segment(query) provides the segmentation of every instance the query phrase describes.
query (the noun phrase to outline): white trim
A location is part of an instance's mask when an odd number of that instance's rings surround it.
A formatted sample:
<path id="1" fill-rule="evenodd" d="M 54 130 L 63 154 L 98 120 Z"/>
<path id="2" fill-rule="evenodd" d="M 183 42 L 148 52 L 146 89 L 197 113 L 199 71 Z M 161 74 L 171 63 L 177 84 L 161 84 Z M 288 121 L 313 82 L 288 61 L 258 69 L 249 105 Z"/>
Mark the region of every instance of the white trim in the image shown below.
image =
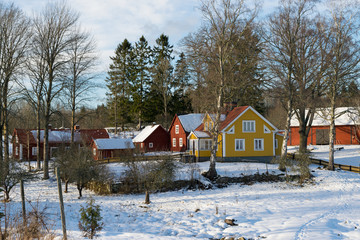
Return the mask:
<path id="1" fill-rule="evenodd" d="M 271 131 L 264 123 L 264 133 L 267 134 L 271 133 Z"/>
<path id="2" fill-rule="evenodd" d="M 256 133 L 256 121 L 254 120 L 242 120 L 242 132 L 245 133 Z M 248 124 L 246 123 L 249 123 L 250 130 L 247 130 L 245 129 Z M 252 126 L 253 124 L 253 129 L 251 128 Z"/>
<path id="3" fill-rule="evenodd" d="M 276 140 L 277 140 L 275 136 L 275 132 L 273 132 L 273 140 L 274 138 L 273 145 L 273 156 L 277 155 L 276 154 L 275 141 Z"/>
<path id="4" fill-rule="evenodd" d="M 231 127 L 227 132 L 229 134 L 235 134 L 235 125 Z"/>
<path id="5" fill-rule="evenodd" d="M 235 151 L 237 152 L 241 151 L 245 151 L 246 150 L 245 145 L 245 139 L 235 139 Z M 243 142 L 243 148 L 241 149 L 242 148 L 238 149 L 236 147 L 236 142 L 238 141 Z"/>
<path id="6" fill-rule="evenodd" d="M 175 125 L 175 134 L 179 134 L 179 125 L 177 125 L 179 124 Z"/>
<path id="7" fill-rule="evenodd" d="M 177 143 L 176 138 L 173 138 L 172 141 L 172 147 L 176 147 Z"/>
<path id="8" fill-rule="evenodd" d="M 226 132 L 222 133 L 222 137 L 223 151 L 223 155 L 222 153 L 223 157 L 226 157 L 226 133 L 224 133 Z"/>
<path id="9" fill-rule="evenodd" d="M 254 140 L 254 151 L 264 151 L 264 138 L 255 138 Z M 256 141 L 260 141 L 262 144 L 261 143 L 261 148 L 260 149 L 256 149 L 256 142 L 255 144 Z"/>
<path id="10" fill-rule="evenodd" d="M 223 128 L 222 133 L 226 129 L 236 121 L 244 114 L 250 109 L 263 120 L 267 123 L 273 128 L 274 128 L 274 131 L 278 131 L 278 129 L 271 123 L 259 113 L 252 107 L 251 106 L 247 106 L 249 107 L 247 108 L 241 113 L 231 122 L 225 127 Z"/>
<path id="11" fill-rule="evenodd" d="M 149 142 L 149 148 L 153 148 L 153 142 Z"/>
<path id="12" fill-rule="evenodd" d="M 183 138 L 179 138 L 179 147 L 183 147 Z"/>

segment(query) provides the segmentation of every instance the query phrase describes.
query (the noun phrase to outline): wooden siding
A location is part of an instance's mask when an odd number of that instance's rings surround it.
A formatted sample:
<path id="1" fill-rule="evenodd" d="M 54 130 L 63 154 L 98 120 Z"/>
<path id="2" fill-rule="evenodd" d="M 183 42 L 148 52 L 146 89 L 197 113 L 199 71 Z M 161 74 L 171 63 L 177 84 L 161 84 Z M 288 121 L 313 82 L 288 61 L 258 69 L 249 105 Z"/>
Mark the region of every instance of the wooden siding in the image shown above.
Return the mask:
<path id="1" fill-rule="evenodd" d="M 170 139 L 169 138 L 170 147 L 170 151 L 182 152 L 186 151 L 187 147 L 187 138 L 189 134 L 190 133 L 185 132 L 185 131 L 177 115 L 176 115 L 169 129 Z M 184 139 L 183 140 L 183 146 L 181 147 L 179 146 L 180 138 Z M 176 133 L 176 125 L 180 126 L 179 127 L 179 133 Z M 174 137 L 176 140 L 176 146 L 173 146 L 173 141 Z"/>

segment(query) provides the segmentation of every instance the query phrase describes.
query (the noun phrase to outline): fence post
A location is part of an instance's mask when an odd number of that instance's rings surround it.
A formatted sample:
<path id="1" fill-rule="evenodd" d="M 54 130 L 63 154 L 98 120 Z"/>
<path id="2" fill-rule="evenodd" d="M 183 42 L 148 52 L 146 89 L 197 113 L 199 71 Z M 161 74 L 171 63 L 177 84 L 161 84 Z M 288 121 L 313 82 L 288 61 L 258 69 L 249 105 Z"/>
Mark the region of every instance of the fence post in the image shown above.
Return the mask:
<path id="1" fill-rule="evenodd" d="M 27 225 L 26 216 L 25 201 L 24 186 L 24 182 L 21 178 L 20 183 L 20 190 L 21 194 L 22 208 L 23 222 L 24 226 Z"/>
<path id="2" fill-rule="evenodd" d="M 56 166 L 56 174 L 58 189 L 59 199 L 61 215 L 62 226 L 63 234 L 63 240 L 67 240 L 66 227 L 65 217 L 64 208 L 62 192 L 61 182 L 60 177 L 60 172 L 58 168 Z"/>

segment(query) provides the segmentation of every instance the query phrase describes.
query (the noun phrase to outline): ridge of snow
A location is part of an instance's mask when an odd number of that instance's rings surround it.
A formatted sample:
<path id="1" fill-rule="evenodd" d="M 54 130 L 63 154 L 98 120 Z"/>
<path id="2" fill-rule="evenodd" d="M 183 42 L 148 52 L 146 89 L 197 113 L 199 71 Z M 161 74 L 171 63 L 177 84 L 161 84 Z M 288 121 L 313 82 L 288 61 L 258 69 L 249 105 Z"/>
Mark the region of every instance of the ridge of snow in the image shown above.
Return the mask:
<path id="1" fill-rule="evenodd" d="M 134 143 L 133 145 L 132 139 L 116 138 L 108 138 L 106 139 L 94 139 L 94 141 L 96 145 L 99 150 L 103 150 L 122 149 L 133 149 L 134 147 Z"/>

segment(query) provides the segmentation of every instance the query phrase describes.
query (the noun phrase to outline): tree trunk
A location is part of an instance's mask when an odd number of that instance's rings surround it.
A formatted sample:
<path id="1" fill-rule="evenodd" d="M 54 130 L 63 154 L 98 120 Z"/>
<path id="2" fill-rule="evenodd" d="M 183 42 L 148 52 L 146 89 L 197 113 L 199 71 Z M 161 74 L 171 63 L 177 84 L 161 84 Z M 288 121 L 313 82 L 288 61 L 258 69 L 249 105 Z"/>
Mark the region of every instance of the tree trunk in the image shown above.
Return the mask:
<path id="1" fill-rule="evenodd" d="M 288 100 L 287 105 L 287 116 L 285 128 L 283 141 L 282 144 L 282 149 L 279 166 L 279 170 L 281 171 L 285 171 L 286 169 L 287 151 L 287 147 L 289 136 L 290 131 L 290 127 L 292 112 L 292 104 L 291 100 Z"/>
<path id="2" fill-rule="evenodd" d="M 65 181 L 65 186 L 64 193 L 67 193 L 68 191 L 68 185 L 69 181 L 67 178 Z"/>
<path id="3" fill-rule="evenodd" d="M 37 104 L 38 104 L 37 107 L 37 169 L 40 170 L 41 168 L 41 150 L 40 152 L 41 140 L 40 134 L 41 132 L 41 114 L 40 99 L 38 99 Z"/>
<path id="4" fill-rule="evenodd" d="M 146 191 L 145 194 L 145 204 L 150 204 L 150 198 L 149 191 Z"/>
<path id="5" fill-rule="evenodd" d="M 83 187 L 79 184 L 77 184 L 77 188 L 79 193 L 79 200 L 82 196 L 82 191 Z"/>
<path id="6" fill-rule="evenodd" d="M 334 151 L 335 133 L 336 135 L 335 128 L 335 103 L 336 102 L 332 101 L 331 112 L 330 111 L 331 117 L 330 123 L 329 142 L 329 159 L 328 170 L 334 171 Z"/>
<path id="7" fill-rule="evenodd" d="M 43 179 L 49 179 L 49 163 L 50 153 L 48 136 L 49 134 L 49 121 L 48 117 L 45 117 L 45 121 L 44 138 L 44 146 L 43 167 L 43 171 L 44 171 L 43 175 Z"/>
<path id="8" fill-rule="evenodd" d="M 71 124 L 71 144 L 75 143 L 74 142 L 75 126 L 75 107 L 73 104 L 72 109 Z"/>

